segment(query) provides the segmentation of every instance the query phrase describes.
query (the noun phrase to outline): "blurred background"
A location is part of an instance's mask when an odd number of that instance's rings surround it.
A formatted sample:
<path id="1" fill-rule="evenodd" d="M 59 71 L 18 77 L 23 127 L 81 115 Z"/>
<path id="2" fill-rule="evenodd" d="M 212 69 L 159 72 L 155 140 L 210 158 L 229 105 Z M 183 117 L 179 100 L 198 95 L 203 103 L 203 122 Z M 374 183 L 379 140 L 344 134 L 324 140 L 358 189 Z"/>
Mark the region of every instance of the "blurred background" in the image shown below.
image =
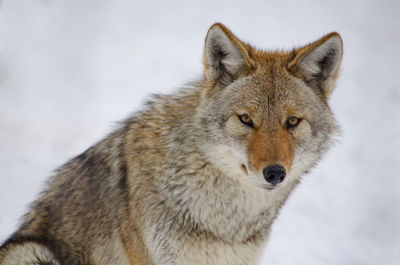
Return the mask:
<path id="1" fill-rule="evenodd" d="M 344 54 L 341 76 L 331 100 L 331 106 L 342 127 L 343 134 L 339 142 L 294 192 L 275 221 L 262 263 L 278 265 L 343 264 L 394 265 L 400 264 L 400 20 L 400 1 L 382 1 L 342 0 L 328 1 L 242 1 L 224 0 L 181 1 L 33 0 L 2 0 L 0 14 L 0 241 L 5 240 L 17 226 L 19 218 L 27 211 L 29 203 L 38 195 L 52 171 L 102 138 L 133 111 L 138 110 L 150 93 L 169 93 L 202 74 L 201 59 L 204 39 L 209 26 L 217 21 L 223 22 L 240 38 L 258 47 L 272 49 L 289 49 L 312 41 L 331 31 L 338 31 L 344 39 Z"/>

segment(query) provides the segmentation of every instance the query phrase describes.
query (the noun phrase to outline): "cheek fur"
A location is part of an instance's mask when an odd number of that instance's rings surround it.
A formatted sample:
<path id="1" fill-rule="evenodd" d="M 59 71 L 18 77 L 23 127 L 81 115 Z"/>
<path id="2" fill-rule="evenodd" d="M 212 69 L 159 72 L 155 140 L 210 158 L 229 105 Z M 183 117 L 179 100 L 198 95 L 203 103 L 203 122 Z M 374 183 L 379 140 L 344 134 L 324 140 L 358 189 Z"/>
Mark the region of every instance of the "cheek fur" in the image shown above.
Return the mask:
<path id="1" fill-rule="evenodd" d="M 294 140 L 295 144 L 300 144 L 303 142 L 311 140 L 312 134 L 312 129 L 310 124 L 307 120 L 303 120 L 296 129 L 292 131 L 292 136 Z"/>
<path id="2" fill-rule="evenodd" d="M 242 142 L 246 141 L 250 132 L 248 128 L 246 128 L 241 124 L 240 123 L 239 119 L 235 116 L 231 116 L 226 122 L 224 128 L 224 134 L 226 137 L 230 137 L 234 139 L 235 141 Z"/>

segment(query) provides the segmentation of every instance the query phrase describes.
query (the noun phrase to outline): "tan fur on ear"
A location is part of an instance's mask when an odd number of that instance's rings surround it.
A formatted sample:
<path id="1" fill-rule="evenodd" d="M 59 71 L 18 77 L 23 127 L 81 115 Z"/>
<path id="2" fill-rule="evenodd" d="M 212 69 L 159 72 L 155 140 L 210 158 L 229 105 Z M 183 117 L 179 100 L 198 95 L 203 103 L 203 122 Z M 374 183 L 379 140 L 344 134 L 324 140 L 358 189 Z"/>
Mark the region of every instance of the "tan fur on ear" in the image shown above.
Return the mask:
<path id="1" fill-rule="evenodd" d="M 303 47 L 297 49 L 293 51 L 293 58 L 288 65 L 288 68 L 290 72 L 304 80 L 309 85 L 315 89 L 317 93 L 321 95 L 325 99 L 327 99 L 334 87 L 335 82 L 339 74 L 340 67 L 343 50 L 343 44 L 340 36 L 337 32 L 333 32 L 312 43 Z"/>
<path id="2" fill-rule="evenodd" d="M 228 75 L 233 76 L 237 75 L 241 71 L 246 68 L 250 68 L 255 64 L 249 55 L 249 47 L 238 39 L 228 28 L 221 23 L 215 23 L 210 27 L 205 40 L 205 45 L 203 57 L 204 72 L 206 80 L 210 81 L 214 81 L 219 78 L 221 78 L 222 72 L 217 68 L 223 66 L 222 69 L 227 72 Z M 217 52 L 223 53 L 220 58 L 216 57 L 215 50 L 213 49 L 221 49 Z M 230 57 L 232 58 L 225 58 L 225 56 Z"/>
<path id="3" fill-rule="evenodd" d="M 294 59 L 289 63 L 288 68 L 291 70 L 295 70 L 296 65 L 299 61 L 301 59 L 307 54 L 314 49 L 319 46 L 327 40 L 333 37 L 338 37 L 342 43 L 342 40 L 340 34 L 336 32 L 332 32 L 328 34 L 319 39 L 318 40 L 307 45 L 294 50 Z"/>

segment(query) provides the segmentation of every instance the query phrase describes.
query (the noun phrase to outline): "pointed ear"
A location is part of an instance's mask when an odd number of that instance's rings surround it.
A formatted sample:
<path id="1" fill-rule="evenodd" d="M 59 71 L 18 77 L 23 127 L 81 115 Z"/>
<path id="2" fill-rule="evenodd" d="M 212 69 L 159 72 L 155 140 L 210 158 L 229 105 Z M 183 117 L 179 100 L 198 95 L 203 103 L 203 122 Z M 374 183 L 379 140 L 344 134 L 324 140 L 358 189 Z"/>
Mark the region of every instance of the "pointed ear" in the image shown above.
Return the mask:
<path id="1" fill-rule="evenodd" d="M 209 28 L 205 42 L 203 62 L 204 66 L 204 72 L 206 80 L 215 82 L 219 81 L 226 85 L 233 81 L 238 75 L 240 73 L 250 66 L 251 62 L 246 45 L 239 40 L 223 25 L 218 22 Z"/>
<path id="2" fill-rule="evenodd" d="M 290 71 L 301 78 L 320 95 L 326 100 L 333 90 L 337 78 L 339 73 L 343 50 L 342 40 L 339 34 L 334 32 L 327 35 L 315 42 L 294 51 L 294 59 L 289 63 L 288 67 Z"/>

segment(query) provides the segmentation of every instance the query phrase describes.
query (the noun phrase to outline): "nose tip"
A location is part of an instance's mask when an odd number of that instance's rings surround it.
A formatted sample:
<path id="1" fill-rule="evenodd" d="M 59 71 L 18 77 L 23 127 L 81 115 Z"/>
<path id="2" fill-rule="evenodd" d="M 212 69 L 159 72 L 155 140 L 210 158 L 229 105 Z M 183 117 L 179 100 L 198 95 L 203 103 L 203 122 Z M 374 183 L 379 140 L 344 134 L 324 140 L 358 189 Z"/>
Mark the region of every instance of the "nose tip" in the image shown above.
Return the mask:
<path id="1" fill-rule="evenodd" d="M 263 174 L 266 181 L 274 186 L 281 182 L 285 179 L 286 175 L 285 169 L 280 165 L 272 165 L 263 169 Z"/>

